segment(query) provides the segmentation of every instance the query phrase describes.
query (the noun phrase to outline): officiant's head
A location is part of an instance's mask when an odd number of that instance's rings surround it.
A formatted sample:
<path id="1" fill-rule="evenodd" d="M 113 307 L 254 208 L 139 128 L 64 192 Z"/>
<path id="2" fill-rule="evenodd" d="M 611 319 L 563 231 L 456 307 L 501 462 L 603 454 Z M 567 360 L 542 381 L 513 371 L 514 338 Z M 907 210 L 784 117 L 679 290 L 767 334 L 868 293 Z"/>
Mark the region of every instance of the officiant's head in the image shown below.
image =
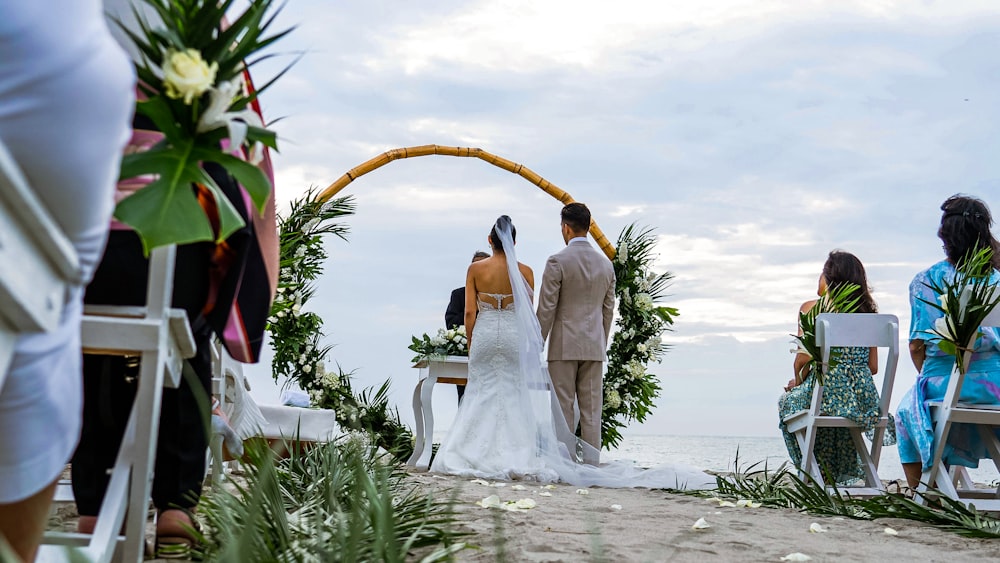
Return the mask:
<path id="1" fill-rule="evenodd" d="M 494 252 L 503 254 L 502 242 L 498 232 L 502 229 L 509 228 L 511 235 L 512 242 L 516 242 L 516 229 L 512 223 L 510 217 L 506 215 L 502 215 L 497 220 L 492 229 L 488 238 L 489 243 Z"/>
<path id="2" fill-rule="evenodd" d="M 564 240 L 567 245 L 572 238 L 586 237 L 591 225 L 591 213 L 585 204 L 576 202 L 565 205 L 561 212 L 561 226 Z"/>

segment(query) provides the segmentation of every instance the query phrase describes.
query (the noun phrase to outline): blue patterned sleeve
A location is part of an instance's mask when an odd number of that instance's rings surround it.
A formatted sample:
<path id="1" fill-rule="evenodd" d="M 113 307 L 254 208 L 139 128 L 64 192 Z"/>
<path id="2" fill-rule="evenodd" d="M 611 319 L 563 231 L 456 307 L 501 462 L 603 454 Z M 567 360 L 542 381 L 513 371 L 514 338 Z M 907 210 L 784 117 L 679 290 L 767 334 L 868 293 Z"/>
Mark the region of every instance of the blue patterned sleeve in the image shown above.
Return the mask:
<path id="1" fill-rule="evenodd" d="M 934 321 L 942 314 L 920 299 L 928 301 L 936 301 L 937 296 L 927 285 L 929 281 L 929 269 L 917 274 L 910 285 L 909 290 L 911 310 L 911 322 L 909 340 L 929 340 L 933 337 L 928 331 L 933 328 Z"/>

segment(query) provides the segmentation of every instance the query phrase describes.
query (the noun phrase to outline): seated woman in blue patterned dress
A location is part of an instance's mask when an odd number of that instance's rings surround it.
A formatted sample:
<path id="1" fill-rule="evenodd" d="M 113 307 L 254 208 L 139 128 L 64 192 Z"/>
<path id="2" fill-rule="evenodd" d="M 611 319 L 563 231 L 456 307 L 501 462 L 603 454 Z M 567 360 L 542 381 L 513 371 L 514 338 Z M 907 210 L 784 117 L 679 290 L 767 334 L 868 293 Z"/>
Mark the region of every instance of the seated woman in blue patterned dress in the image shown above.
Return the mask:
<path id="1" fill-rule="evenodd" d="M 943 399 L 955 362 L 954 357 L 941 352 L 929 331 L 943 313 L 920 300 L 936 302 L 939 297 L 930 289 L 929 284 L 939 285 L 955 276 L 955 265 L 971 253 L 984 247 L 992 247 L 994 253 L 991 283 L 1000 282 L 1000 245 L 990 232 L 992 220 L 988 207 L 978 198 L 956 195 L 945 201 L 941 207 L 943 214 L 938 234 L 942 241 L 947 258 L 916 275 L 909 288 L 911 308 L 910 357 L 919 373 L 916 383 L 901 400 L 897 415 L 898 449 L 908 485 L 914 489 L 919 483 L 922 470 L 929 469 L 934 445 L 933 427 L 926 402 Z M 977 343 L 961 392 L 960 401 L 973 404 L 1000 404 L 1000 339 L 996 328 L 986 328 Z M 952 425 L 944 454 L 945 463 L 977 468 L 980 459 L 990 457 L 974 428 L 964 425 Z"/>
<path id="2" fill-rule="evenodd" d="M 877 423 L 879 415 L 879 397 L 872 376 L 878 369 L 877 348 L 853 347 L 843 348 L 839 361 L 824 378 L 824 390 L 821 411 L 824 415 L 847 417 L 869 431 Z M 848 483 L 864 477 L 862 467 L 849 430 L 845 428 L 820 428 L 817 433 L 814 452 L 821 471 L 839 484 Z M 857 313 L 876 313 L 877 306 L 870 293 L 864 268 L 859 259 L 852 254 L 835 250 L 830 253 L 819 279 L 817 295 L 823 296 L 829 288 L 835 288 L 844 284 L 855 284 L 858 288 L 852 296 L 858 298 Z M 787 431 L 784 420 L 788 415 L 810 408 L 817 375 L 811 371 L 805 375 L 802 370 L 811 359 L 807 354 L 798 353 L 794 361 L 795 377 L 787 383 L 786 392 L 779 400 L 779 423 L 789 455 L 796 466 L 801 466 L 802 455 L 796 438 Z M 804 302 L 799 311 L 805 312 L 812 308 L 816 300 Z"/>

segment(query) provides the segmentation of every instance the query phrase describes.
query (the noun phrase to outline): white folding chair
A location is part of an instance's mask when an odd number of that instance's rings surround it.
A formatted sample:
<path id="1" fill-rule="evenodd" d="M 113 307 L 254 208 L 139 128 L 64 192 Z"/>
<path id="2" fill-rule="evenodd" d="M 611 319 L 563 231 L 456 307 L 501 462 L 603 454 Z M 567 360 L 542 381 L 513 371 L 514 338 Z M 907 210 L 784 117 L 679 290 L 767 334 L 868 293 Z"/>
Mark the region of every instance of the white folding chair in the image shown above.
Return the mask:
<path id="1" fill-rule="evenodd" d="M 172 245 L 155 249 L 151 252 L 146 307 L 112 306 L 85 306 L 81 334 L 84 354 L 137 355 L 141 359 L 138 388 L 93 535 L 56 533 L 46 533 L 46 542 L 82 546 L 92 561 L 142 561 L 145 547 L 145 529 L 154 468 L 163 386 L 176 388 L 180 383 L 184 358 L 194 356 L 196 349 L 185 311 L 170 308 L 176 247 Z M 124 535 L 119 534 L 124 521 Z"/>
<path id="2" fill-rule="evenodd" d="M 7 149 L 0 139 L 0 390 L 2 390 L 12 356 L 14 345 L 20 333 L 49 331 L 57 326 L 65 301 L 68 285 L 81 281 L 76 253 L 72 245 L 35 195 Z"/>
<path id="3" fill-rule="evenodd" d="M 839 488 L 853 496 L 874 496 L 885 492 L 885 488 L 878 475 L 878 467 L 883 441 L 889 420 L 889 405 L 898 359 L 898 320 L 895 315 L 854 313 L 850 314 L 823 313 L 818 316 L 816 322 L 816 340 L 822 351 L 822 371 L 825 376 L 828 370 L 831 347 L 872 347 L 888 349 L 883 370 L 883 381 L 880 393 L 879 414 L 870 448 L 865 442 L 862 428 L 852 420 L 843 417 L 824 415 L 821 411 L 824 388 L 820 384 L 815 386 L 810 408 L 792 414 L 784 419 L 788 431 L 796 436 L 802 455 L 801 473 L 809 475 L 822 486 L 827 486 L 815 456 L 814 449 L 817 433 L 820 428 L 847 428 L 850 432 L 857 452 L 861 459 L 864 476 L 864 486 Z"/>
<path id="4" fill-rule="evenodd" d="M 965 375 L 956 372 L 951 374 L 946 392 L 943 400 L 928 403 L 934 426 L 934 447 L 931 466 L 922 473 L 917 492 L 926 492 L 931 485 L 948 498 L 970 504 L 974 504 L 977 509 L 988 511 L 1000 511 L 1000 488 L 976 489 L 963 466 L 948 466 L 942 458 L 952 425 L 961 423 L 975 425 L 977 432 L 984 443 L 995 467 L 1000 471 L 1000 441 L 997 434 L 1000 430 L 1000 405 L 988 404 L 971 404 L 959 402 Z M 1000 327 L 1000 305 L 981 323 L 981 327 Z M 964 355 L 964 365 L 970 365 L 976 337 L 974 336 Z M 917 495 L 918 502 L 926 503 L 929 499 L 924 495 Z"/>

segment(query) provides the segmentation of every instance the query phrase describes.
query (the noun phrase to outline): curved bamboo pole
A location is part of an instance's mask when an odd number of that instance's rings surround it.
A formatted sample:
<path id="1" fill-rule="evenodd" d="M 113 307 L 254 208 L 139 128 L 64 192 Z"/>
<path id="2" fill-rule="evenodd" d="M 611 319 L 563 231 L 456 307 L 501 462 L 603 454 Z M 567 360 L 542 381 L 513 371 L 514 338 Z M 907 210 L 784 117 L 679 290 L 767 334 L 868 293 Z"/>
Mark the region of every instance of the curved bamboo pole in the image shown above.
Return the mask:
<path id="1" fill-rule="evenodd" d="M 435 155 L 478 158 L 488 163 L 518 175 L 532 183 L 562 203 L 567 204 L 575 201 L 568 193 L 543 178 L 527 167 L 478 148 L 441 146 L 437 145 L 424 145 L 420 146 L 392 149 L 377 156 L 348 171 L 320 193 L 317 199 L 321 201 L 327 201 L 338 193 L 346 186 L 359 177 L 398 159 Z M 592 218 L 590 233 L 609 259 L 613 259 L 616 251 L 614 246 L 607 238 Z"/>

